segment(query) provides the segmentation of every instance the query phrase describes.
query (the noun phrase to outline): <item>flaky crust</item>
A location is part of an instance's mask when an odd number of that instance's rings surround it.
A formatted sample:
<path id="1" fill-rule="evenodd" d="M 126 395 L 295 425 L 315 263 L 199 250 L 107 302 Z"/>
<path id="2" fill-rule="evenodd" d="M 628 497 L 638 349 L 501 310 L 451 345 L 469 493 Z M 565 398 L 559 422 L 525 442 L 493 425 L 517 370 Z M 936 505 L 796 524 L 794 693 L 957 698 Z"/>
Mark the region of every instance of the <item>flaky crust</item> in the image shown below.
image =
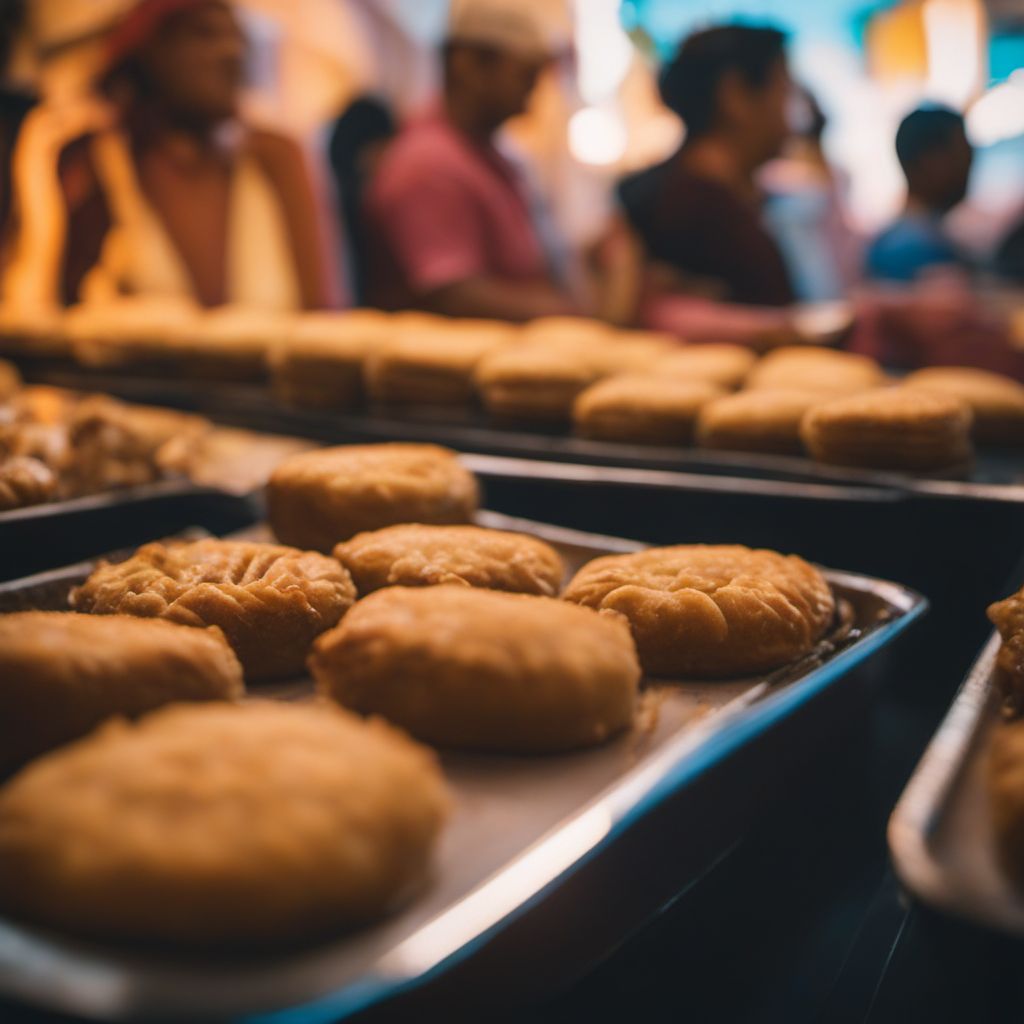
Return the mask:
<path id="1" fill-rule="evenodd" d="M 136 716 L 172 701 L 232 700 L 242 696 L 242 668 L 219 629 L 191 629 L 169 622 L 121 616 L 96 616 L 66 612 L 29 611 L 0 615 L 0 775 L 38 755 L 83 735 L 112 715 Z"/>
<path id="2" fill-rule="evenodd" d="M 16 456 L 0 461 L 0 512 L 43 503 L 57 497 L 58 481 L 54 473 L 44 462 L 29 456 Z"/>
<path id="3" fill-rule="evenodd" d="M 247 681 L 256 682 L 299 674 L 313 639 L 338 621 L 355 600 L 355 588 L 348 574 L 336 561 L 313 552 L 278 545 L 216 540 L 204 540 L 187 543 L 154 543 L 143 546 L 125 562 L 100 565 L 70 597 L 74 609 L 95 614 L 125 614 L 148 618 L 161 618 L 189 626 L 219 626 L 243 665 Z"/>
<path id="4" fill-rule="evenodd" d="M 577 432 L 586 437 L 614 441 L 645 443 L 686 444 L 692 440 L 698 413 L 705 404 L 723 394 L 723 390 L 712 383 L 651 375 L 630 374 L 607 378 L 586 389 L 574 402 L 573 417 Z"/>
<path id="5" fill-rule="evenodd" d="M 255 702 L 244 705 L 187 705 L 158 710 L 131 726 L 117 719 L 85 739 L 38 760 L 18 775 L 0 794 L 0 904 L 6 912 L 38 923 L 94 937 L 199 946 L 279 946 L 379 917 L 421 879 L 450 802 L 433 755 L 379 722 L 366 723 L 331 706 Z"/>
<path id="6" fill-rule="evenodd" d="M 449 583 L 495 590 L 550 596 L 557 594 L 564 574 L 564 565 L 558 553 L 543 541 L 521 534 L 470 526 L 443 526 L 416 524 L 403 524 L 360 534 L 335 548 L 333 554 L 350 573 L 361 596 L 389 586 L 429 586 Z"/>
<path id="7" fill-rule="evenodd" d="M 976 440 L 987 443 L 1017 445 L 1024 444 L 1024 386 L 1010 377 L 970 367 L 931 367 L 908 375 L 904 381 L 905 386 L 954 396 L 969 404 L 973 412 L 973 434 Z"/>
<path id="8" fill-rule="evenodd" d="M 887 379 L 881 368 L 874 360 L 858 354 L 810 346 L 784 346 L 776 349 L 766 355 L 752 368 L 745 385 L 748 389 L 790 389 L 849 394 L 884 385 Z"/>
<path id="9" fill-rule="evenodd" d="M 1018 712 L 1024 710 L 1024 589 L 998 602 L 991 604 L 987 610 L 988 617 L 1000 633 L 1002 641 L 997 661 L 1000 672 L 1000 685 L 1004 696 Z"/>
<path id="10" fill-rule="evenodd" d="M 726 389 L 739 388 L 757 361 L 757 355 L 750 349 L 744 346 L 726 343 L 709 343 L 682 347 L 657 361 L 652 368 L 652 372 L 658 375 L 669 375 L 696 380 L 704 380 Z"/>
<path id="11" fill-rule="evenodd" d="M 757 390 L 740 392 L 715 399 L 702 407 L 698 417 L 696 436 L 697 444 L 714 449 L 801 455 L 804 449 L 800 437 L 800 425 L 807 410 L 822 401 L 820 393 L 808 391 Z"/>
<path id="12" fill-rule="evenodd" d="M 999 725 L 992 734 L 987 763 L 987 779 L 997 855 L 1001 865 L 1017 886 L 1024 886 L 1024 720 L 1019 720 Z"/>
<path id="13" fill-rule="evenodd" d="M 644 671 L 653 675 L 704 678 L 739 676 L 772 670 L 809 652 L 833 620 L 835 605 L 828 583 L 816 569 L 798 557 L 739 546 L 682 545 L 598 558 L 584 566 L 566 588 L 563 598 L 589 607 L 618 611 L 629 619 Z"/>
<path id="14" fill-rule="evenodd" d="M 804 416 L 800 430 L 802 440 L 812 457 L 823 462 L 844 465 L 901 469 L 935 469 L 965 463 L 971 456 L 970 432 L 973 414 L 966 404 L 952 396 L 901 387 L 891 387 L 833 399 L 812 407 Z"/>
<path id="15" fill-rule="evenodd" d="M 383 715 L 419 738 L 443 746 L 521 753 L 566 750 L 598 744 L 631 725 L 640 673 L 627 624 L 618 616 L 607 617 L 549 598 L 443 585 L 429 589 L 396 587 L 378 591 L 358 603 L 344 622 L 317 641 L 309 665 L 321 691 L 345 706 L 364 713 Z"/>
<path id="16" fill-rule="evenodd" d="M 451 451 L 436 445 L 394 444 L 344 446 L 302 453 L 283 461 L 271 475 L 267 490 L 269 520 L 276 536 L 284 542 L 325 552 L 358 533 L 404 522 L 451 524 L 470 522 L 478 506 L 479 494 L 476 480 Z"/>
<path id="17" fill-rule="evenodd" d="M 93 395 L 84 399 L 75 406 L 68 425 L 70 456 L 67 474 L 68 484 L 73 494 L 87 494 L 119 487 L 144 484 L 160 479 L 165 475 L 160 456 L 163 447 L 171 443 L 184 455 L 197 449 L 201 440 L 211 429 L 211 423 L 203 417 L 162 408 L 129 405 L 103 395 Z"/>

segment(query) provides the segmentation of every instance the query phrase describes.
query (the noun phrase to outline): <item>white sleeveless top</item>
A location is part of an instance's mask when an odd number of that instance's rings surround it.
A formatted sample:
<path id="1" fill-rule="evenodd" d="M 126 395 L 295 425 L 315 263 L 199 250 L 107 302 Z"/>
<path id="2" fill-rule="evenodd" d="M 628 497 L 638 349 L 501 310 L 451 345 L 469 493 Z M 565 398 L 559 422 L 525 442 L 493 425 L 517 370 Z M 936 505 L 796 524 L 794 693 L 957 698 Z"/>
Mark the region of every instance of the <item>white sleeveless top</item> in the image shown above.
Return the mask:
<path id="1" fill-rule="evenodd" d="M 196 299 L 189 272 L 159 216 L 143 193 L 125 135 L 112 129 L 98 134 L 92 141 L 92 155 L 99 182 L 105 194 L 112 222 L 101 248 L 99 258 L 82 283 L 81 301 L 110 301 L 120 295 L 137 294 Z M 253 156 L 241 151 L 232 173 L 228 218 L 226 302 L 283 312 L 301 307 L 301 293 L 290 246 L 284 213 L 274 188 Z"/>

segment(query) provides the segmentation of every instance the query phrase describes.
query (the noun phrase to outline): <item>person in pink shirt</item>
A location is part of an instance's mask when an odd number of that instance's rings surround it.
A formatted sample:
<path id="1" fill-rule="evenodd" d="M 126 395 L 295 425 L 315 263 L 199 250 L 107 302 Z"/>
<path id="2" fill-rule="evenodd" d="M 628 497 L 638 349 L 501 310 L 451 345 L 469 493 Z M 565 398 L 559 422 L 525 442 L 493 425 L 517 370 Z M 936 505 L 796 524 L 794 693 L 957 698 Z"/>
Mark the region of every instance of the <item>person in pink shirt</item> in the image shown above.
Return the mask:
<path id="1" fill-rule="evenodd" d="M 418 308 L 450 316 L 499 318 L 514 321 L 577 312 L 570 297 L 557 283 L 516 168 L 495 148 L 494 137 L 504 122 L 523 112 L 538 77 L 551 57 L 540 25 L 516 3 L 472 0 L 454 5 L 443 53 L 444 88 L 439 108 L 410 123 L 389 146 L 367 194 L 365 213 L 369 269 L 368 294 L 371 304 L 387 309 Z"/>

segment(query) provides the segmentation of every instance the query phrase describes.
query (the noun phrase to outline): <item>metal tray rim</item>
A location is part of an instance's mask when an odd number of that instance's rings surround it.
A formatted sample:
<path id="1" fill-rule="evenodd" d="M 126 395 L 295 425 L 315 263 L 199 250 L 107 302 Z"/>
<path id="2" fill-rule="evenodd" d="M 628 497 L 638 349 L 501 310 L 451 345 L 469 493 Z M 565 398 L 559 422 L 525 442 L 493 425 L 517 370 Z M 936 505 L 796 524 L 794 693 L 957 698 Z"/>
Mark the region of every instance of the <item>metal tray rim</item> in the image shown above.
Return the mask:
<path id="1" fill-rule="evenodd" d="M 337 1020 L 423 984 L 463 960 L 528 909 L 668 797 L 764 733 L 894 639 L 927 611 L 928 600 L 907 586 L 854 573 L 824 570 L 829 581 L 854 589 L 875 591 L 901 614 L 882 623 L 825 662 L 771 695 L 766 682 L 750 689 L 672 741 L 645 763 L 636 765 L 570 817 L 545 834 L 383 956 L 361 978 L 297 1005 L 245 1012 L 245 1021 L 279 1024 L 314 1024 Z M 488 895 L 517 873 L 527 875 L 528 885 L 521 885 L 483 920 L 477 912 L 473 932 L 444 949 L 431 936 L 466 915 L 467 904 L 488 902 Z M 613 544 L 620 550 L 636 550 L 645 544 L 496 515 L 508 528 L 523 527 L 556 532 L 566 543 Z M 0 922 L 0 937 L 16 943 L 46 944 Z M 106 999 L 100 991 L 92 1006 L 77 1006 L 77 1011 L 101 1016 Z M 9 990 L 13 996 L 31 999 L 32 983 Z M 68 572 L 71 566 L 38 575 Z M 566 834 L 573 840 L 566 851 Z M 23 586 L 31 577 L 13 583 Z"/>
<path id="2" fill-rule="evenodd" d="M 894 869 L 901 882 L 917 897 L 928 904 L 966 915 L 983 924 L 995 924 L 985 913 L 960 900 L 947 889 L 929 851 L 928 839 L 938 820 L 945 800 L 966 764 L 965 753 L 982 723 L 990 697 L 990 684 L 1001 642 L 999 634 L 994 631 L 979 654 L 961 685 L 946 715 L 918 763 L 889 819 L 887 837 Z"/>

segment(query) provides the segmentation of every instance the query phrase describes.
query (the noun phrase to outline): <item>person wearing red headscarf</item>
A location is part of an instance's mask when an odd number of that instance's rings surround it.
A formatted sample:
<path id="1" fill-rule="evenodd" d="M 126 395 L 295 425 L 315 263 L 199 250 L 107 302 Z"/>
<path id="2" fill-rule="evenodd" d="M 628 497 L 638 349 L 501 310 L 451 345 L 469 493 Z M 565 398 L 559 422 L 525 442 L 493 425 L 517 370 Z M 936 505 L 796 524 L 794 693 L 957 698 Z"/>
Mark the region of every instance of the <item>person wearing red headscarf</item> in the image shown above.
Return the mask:
<path id="1" fill-rule="evenodd" d="M 62 152 L 58 172 L 67 209 L 60 292 L 64 302 L 103 300 L 130 294 L 192 299 L 206 307 L 231 302 L 272 309 L 314 308 L 329 305 L 331 297 L 318 209 L 299 146 L 282 135 L 244 125 L 238 107 L 245 72 L 246 40 L 230 4 L 221 0 L 140 0 L 111 32 L 103 87 L 118 113 L 113 126 L 76 140 Z"/>

